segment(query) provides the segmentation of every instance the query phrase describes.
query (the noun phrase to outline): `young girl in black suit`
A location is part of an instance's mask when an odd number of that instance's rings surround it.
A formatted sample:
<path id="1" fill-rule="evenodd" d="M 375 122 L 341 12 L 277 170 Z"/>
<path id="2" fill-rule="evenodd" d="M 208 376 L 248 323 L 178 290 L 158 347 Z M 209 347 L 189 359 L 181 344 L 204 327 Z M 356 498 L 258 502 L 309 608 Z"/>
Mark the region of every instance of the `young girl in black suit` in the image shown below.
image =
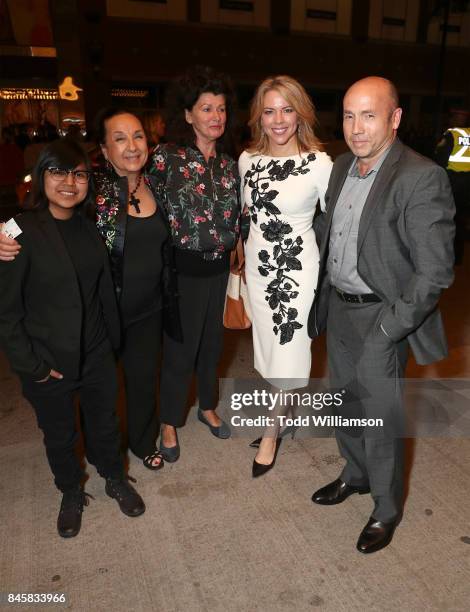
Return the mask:
<path id="1" fill-rule="evenodd" d="M 89 159 L 78 143 L 65 139 L 50 143 L 41 153 L 33 173 L 33 185 L 29 210 L 16 218 L 20 253 L 12 263 L 0 262 L 0 341 L 13 369 L 21 379 L 23 394 L 33 407 L 43 434 L 47 457 L 57 486 L 63 494 L 57 525 L 61 537 L 75 537 L 80 530 L 83 505 L 89 503 L 82 485 L 83 471 L 74 451 L 78 436 L 75 424 L 74 395 L 79 391 L 88 458 L 106 480 L 106 493 L 117 500 L 122 511 L 129 516 L 138 516 L 146 510 L 143 501 L 124 476 L 116 414 L 117 381 L 113 350 L 119 346 L 119 319 L 109 267 L 108 255 L 93 221 L 94 196 Z"/>

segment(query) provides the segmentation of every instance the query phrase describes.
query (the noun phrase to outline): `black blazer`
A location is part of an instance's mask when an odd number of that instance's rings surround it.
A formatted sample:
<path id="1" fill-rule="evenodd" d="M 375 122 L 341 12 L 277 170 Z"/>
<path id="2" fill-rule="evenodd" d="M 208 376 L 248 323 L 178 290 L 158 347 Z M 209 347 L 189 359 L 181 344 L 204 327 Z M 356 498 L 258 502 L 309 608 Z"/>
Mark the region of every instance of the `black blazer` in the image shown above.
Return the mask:
<path id="1" fill-rule="evenodd" d="M 46 377 L 52 367 L 62 373 L 65 378 L 78 378 L 81 354 L 82 320 L 82 303 L 79 286 L 74 267 L 52 216 L 48 210 L 24 212 L 15 219 L 22 232 L 16 239 L 23 247 L 13 262 L 0 262 L 0 344 L 5 351 L 13 370 L 25 379 L 38 380 Z M 102 270 L 99 282 L 99 296 L 108 333 L 113 348 L 118 348 L 120 331 L 118 310 L 109 267 L 108 255 L 95 225 L 90 219 L 82 218 L 93 239 L 99 264 Z"/>

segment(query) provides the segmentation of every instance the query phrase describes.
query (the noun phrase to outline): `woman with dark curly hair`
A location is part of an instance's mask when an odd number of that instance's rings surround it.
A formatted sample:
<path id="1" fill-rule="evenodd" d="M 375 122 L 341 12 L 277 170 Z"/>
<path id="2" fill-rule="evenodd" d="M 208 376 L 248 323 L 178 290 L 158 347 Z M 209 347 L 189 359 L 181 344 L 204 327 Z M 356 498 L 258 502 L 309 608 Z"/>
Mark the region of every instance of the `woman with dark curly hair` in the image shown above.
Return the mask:
<path id="1" fill-rule="evenodd" d="M 160 449 L 166 461 L 173 462 L 179 458 L 179 445 L 175 428 L 183 424 L 188 393 L 193 371 L 197 373 L 199 397 L 198 417 L 217 438 L 230 437 L 230 428 L 215 413 L 217 393 L 217 367 L 222 350 L 223 330 L 222 320 L 229 269 L 230 252 L 236 245 L 239 229 L 238 172 L 236 163 L 230 154 L 232 150 L 233 92 L 227 78 L 206 67 L 199 67 L 190 71 L 176 81 L 169 93 L 167 108 L 172 111 L 167 123 L 168 144 L 157 146 L 151 160 L 150 173 L 160 181 L 171 228 L 173 242 L 176 248 L 176 266 L 178 277 L 179 307 L 184 342 L 179 342 L 164 333 L 160 404 L 160 417 L 162 428 Z"/>

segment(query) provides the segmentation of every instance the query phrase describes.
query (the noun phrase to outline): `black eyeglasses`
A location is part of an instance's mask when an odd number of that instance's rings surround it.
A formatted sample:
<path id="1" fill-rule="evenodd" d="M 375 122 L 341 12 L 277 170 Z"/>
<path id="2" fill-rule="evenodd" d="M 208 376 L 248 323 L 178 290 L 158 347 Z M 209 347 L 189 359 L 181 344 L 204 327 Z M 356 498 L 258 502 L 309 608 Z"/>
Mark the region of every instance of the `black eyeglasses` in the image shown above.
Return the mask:
<path id="1" fill-rule="evenodd" d="M 77 183 L 88 183 L 91 173 L 91 172 L 87 170 L 68 170 L 56 167 L 48 167 L 47 170 L 53 180 L 58 181 L 62 181 L 66 179 L 69 174 L 71 174 Z"/>

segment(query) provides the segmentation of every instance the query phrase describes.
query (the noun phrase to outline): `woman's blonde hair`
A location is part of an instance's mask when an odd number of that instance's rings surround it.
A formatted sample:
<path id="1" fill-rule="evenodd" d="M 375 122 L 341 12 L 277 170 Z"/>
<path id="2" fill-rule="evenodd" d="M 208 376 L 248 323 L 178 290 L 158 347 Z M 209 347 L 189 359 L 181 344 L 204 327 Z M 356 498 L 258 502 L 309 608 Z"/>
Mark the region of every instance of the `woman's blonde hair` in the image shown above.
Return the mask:
<path id="1" fill-rule="evenodd" d="M 314 127 L 318 123 L 313 102 L 302 85 L 292 77 L 284 75 L 269 77 L 260 84 L 256 91 L 250 107 L 250 117 L 248 124 L 251 129 L 251 141 L 247 151 L 251 153 L 260 153 L 265 154 L 269 153 L 269 142 L 261 124 L 261 119 L 264 108 L 264 98 L 267 92 L 274 90 L 279 93 L 292 107 L 297 114 L 299 122 L 296 136 L 299 152 L 309 152 L 321 150 L 321 143 L 314 133 Z"/>

